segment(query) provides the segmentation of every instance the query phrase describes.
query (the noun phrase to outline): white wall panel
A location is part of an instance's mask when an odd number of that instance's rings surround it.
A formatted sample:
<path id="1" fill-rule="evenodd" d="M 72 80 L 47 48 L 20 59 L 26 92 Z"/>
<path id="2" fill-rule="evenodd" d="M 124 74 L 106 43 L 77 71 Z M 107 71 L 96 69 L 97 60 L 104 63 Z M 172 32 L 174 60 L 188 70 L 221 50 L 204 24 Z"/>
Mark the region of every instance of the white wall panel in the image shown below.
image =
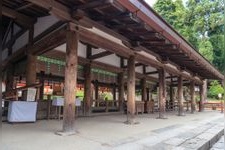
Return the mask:
<path id="1" fill-rule="evenodd" d="M 143 66 L 137 66 L 139 67 L 135 67 L 135 72 L 141 73 L 142 75 L 143 71 Z"/>
<path id="2" fill-rule="evenodd" d="M 34 37 L 35 37 L 41 33 L 54 24 L 58 21 L 60 20 L 54 16 L 50 15 L 52 16 L 47 16 L 38 18 L 37 21 L 34 26 Z"/>
<path id="3" fill-rule="evenodd" d="M 86 58 L 86 46 L 83 44 L 79 42 L 78 45 L 78 56 Z M 61 45 L 56 48 L 55 49 L 55 50 L 60 51 L 66 53 L 66 43 Z"/>
<path id="4" fill-rule="evenodd" d="M 111 55 L 97 59 L 95 60 L 106 64 L 112 65 L 118 67 L 120 67 L 120 58 L 118 57 L 114 54 Z"/>
<path id="5" fill-rule="evenodd" d="M 27 44 L 28 44 L 28 41 L 29 37 L 28 39 L 29 33 L 27 30 L 26 32 L 15 41 L 15 43 L 12 48 L 13 49 L 13 53 L 14 52 L 21 48 Z"/>
<path id="6" fill-rule="evenodd" d="M 2 51 L 2 55 L 1 58 L 2 56 L 2 61 L 3 61 L 7 58 L 8 54 L 8 49 L 4 49 L 6 50 Z"/>

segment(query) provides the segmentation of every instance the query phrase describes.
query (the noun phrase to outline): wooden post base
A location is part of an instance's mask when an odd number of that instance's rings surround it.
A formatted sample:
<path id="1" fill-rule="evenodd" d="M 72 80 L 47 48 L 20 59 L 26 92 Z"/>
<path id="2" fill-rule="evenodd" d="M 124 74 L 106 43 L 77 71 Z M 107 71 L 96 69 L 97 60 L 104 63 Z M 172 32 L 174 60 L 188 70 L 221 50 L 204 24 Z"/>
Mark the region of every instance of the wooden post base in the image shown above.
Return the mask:
<path id="1" fill-rule="evenodd" d="M 182 114 L 178 114 L 177 116 L 186 116 L 183 112 Z"/>
<path id="2" fill-rule="evenodd" d="M 59 131 L 54 133 L 57 135 L 62 136 L 70 136 L 78 134 L 80 132 L 74 131 L 67 132 Z"/>
<path id="3" fill-rule="evenodd" d="M 131 125 L 141 124 L 139 123 L 141 122 L 131 121 L 128 120 L 124 122 L 124 124 Z"/>
<path id="4" fill-rule="evenodd" d="M 158 117 L 155 119 L 168 119 L 168 118 L 164 116 L 162 117 Z"/>

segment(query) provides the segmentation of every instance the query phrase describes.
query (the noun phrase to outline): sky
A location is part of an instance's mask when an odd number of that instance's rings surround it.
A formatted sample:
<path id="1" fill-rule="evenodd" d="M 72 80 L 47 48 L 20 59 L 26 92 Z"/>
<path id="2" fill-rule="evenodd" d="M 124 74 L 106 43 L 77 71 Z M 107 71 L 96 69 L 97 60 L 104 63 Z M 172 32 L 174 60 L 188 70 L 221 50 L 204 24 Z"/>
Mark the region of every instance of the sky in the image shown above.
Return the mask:
<path id="1" fill-rule="evenodd" d="M 144 0 L 152 7 L 157 0 Z"/>
<path id="2" fill-rule="evenodd" d="M 145 0 L 152 8 L 154 4 L 155 4 L 157 0 Z M 185 4 L 187 1 L 188 0 L 183 0 L 184 6 Z"/>

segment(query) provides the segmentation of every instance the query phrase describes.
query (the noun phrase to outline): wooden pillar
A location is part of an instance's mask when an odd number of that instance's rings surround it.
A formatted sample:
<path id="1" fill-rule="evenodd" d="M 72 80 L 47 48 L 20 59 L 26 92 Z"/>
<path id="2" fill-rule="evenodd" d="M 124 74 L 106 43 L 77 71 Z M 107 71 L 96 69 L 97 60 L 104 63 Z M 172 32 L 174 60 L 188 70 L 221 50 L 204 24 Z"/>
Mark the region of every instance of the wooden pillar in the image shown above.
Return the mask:
<path id="1" fill-rule="evenodd" d="M 196 102 L 195 101 L 195 91 L 194 87 L 195 89 L 195 85 L 194 81 L 191 81 L 190 84 L 190 89 L 191 103 L 191 113 L 194 113 L 195 111 Z"/>
<path id="2" fill-rule="evenodd" d="M 116 85 L 114 84 L 112 88 L 114 88 L 112 90 L 113 96 L 113 100 L 116 101 Z"/>
<path id="3" fill-rule="evenodd" d="M 91 85 L 92 77 L 91 70 L 91 66 L 92 65 L 89 64 L 85 65 L 84 70 L 85 81 L 84 82 L 84 114 L 87 116 L 89 116 L 91 112 L 91 104 L 92 90 Z"/>
<path id="4" fill-rule="evenodd" d="M 40 93 L 39 97 L 42 101 L 44 98 L 44 76 L 45 72 L 43 71 L 41 71 L 40 74 L 41 74 L 40 77 L 40 83 L 42 84 L 40 88 L 40 92 L 39 95 Z"/>
<path id="5" fill-rule="evenodd" d="M 6 79 L 6 91 L 12 90 L 14 87 L 14 65 L 12 64 L 10 64 L 7 69 L 7 71 L 6 76 L 7 74 Z"/>
<path id="6" fill-rule="evenodd" d="M 169 93 L 170 91 L 170 98 L 169 105 L 169 109 L 171 109 L 172 110 L 174 105 L 173 92 L 173 88 L 172 83 L 171 81 L 170 89 Z"/>
<path id="7" fill-rule="evenodd" d="M 179 104 L 178 109 L 178 116 L 184 116 L 184 112 L 183 108 L 184 110 L 183 105 L 183 81 L 182 76 L 179 76 L 178 79 L 178 106 Z"/>
<path id="8" fill-rule="evenodd" d="M 119 94 L 119 111 L 123 111 L 124 96 L 124 72 L 120 72 L 122 73 L 119 73 L 118 77 L 118 81 L 119 87 L 118 86 Z"/>
<path id="9" fill-rule="evenodd" d="M 200 85 L 199 90 L 200 88 L 199 93 L 200 91 L 200 97 L 199 108 L 199 112 L 203 112 L 204 110 L 204 102 L 206 99 L 206 95 L 207 91 L 206 93 L 207 89 L 207 80 L 204 80 L 203 83 L 203 85 Z"/>
<path id="10" fill-rule="evenodd" d="M 35 55 L 28 53 L 27 56 L 26 71 L 26 85 L 31 85 L 36 83 L 36 65 L 37 57 Z"/>
<path id="11" fill-rule="evenodd" d="M 32 54 L 28 51 L 27 54 L 26 70 L 26 85 L 31 85 L 36 83 L 36 68 L 37 56 L 36 56 Z M 31 28 L 29 30 L 29 42 L 28 47 L 32 47 L 30 46 L 33 45 L 33 38 L 34 30 L 35 29 Z"/>
<path id="12" fill-rule="evenodd" d="M 98 98 L 99 94 L 98 96 L 99 91 L 99 87 L 98 82 L 95 82 L 95 86 L 94 84 L 95 88 L 95 100 L 98 100 Z"/>
<path id="13" fill-rule="evenodd" d="M 75 100 L 76 90 L 77 78 L 78 58 L 78 42 L 79 38 L 78 37 L 78 33 L 70 30 L 70 25 L 68 25 L 68 28 L 66 38 L 67 42 L 66 55 L 65 75 L 65 85 L 64 96 L 65 100 L 64 102 L 63 121 L 63 131 L 64 133 L 73 134 L 75 133 L 74 122 L 75 124 Z"/>
<path id="14" fill-rule="evenodd" d="M 150 101 L 150 89 L 148 88 L 146 89 L 147 93 L 147 101 Z"/>
<path id="15" fill-rule="evenodd" d="M 128 76 L 127 83 L 127 123 L 130 124 L 134 124 L 135 122 L 135 58 L 134 56 L 130 56 L 130 58 L 128 60 L 128 67 L 127 69 L 128 73 L 127 71 Z"/>
<path id="16" fill-rule="evenodd" d="M 147 99 L 147 93 L 146 82 L 146 78 L 143 78 L 141 82 L 142 94 L 142 101 L 146 101 Z"/>
<path id="17" fill-rule="evenodd" d="M 165 73 L 164 69 L 158 69 L 159 77 L 159 117 L 157 118 L 162 119 L 163 119 L 165 118 L 164 113 L 165 115 L 165 111 L 166 95 L 166 84 L 165 77 Z"/>

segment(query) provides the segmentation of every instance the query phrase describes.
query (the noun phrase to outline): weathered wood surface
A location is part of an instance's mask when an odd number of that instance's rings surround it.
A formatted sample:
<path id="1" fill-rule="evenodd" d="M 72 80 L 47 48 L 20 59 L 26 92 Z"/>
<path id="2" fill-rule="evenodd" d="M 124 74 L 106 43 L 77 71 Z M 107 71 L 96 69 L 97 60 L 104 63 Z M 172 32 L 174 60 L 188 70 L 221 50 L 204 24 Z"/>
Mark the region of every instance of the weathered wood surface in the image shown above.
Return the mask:
<path id="1" fill-rule="evenodd" d="M 130 124 L 134 124 L 135 122 L 135 58 L 134 56 L 130 56 L 130 58 L 128 60 L 128 66 L 127 73 L 128 71 L 127 87 L 127 123 Z"/>
<path id="2" fill-rule="evenodd" d="M 66 57 L 65 76 L 65 84 L 64 95 L 65 99 L 64 103 L 63 122 L 63 132 L 74 132 L 75 130 L 74 126 L 75 120 L 75 107 L 74 103 L 76 92 L 77 75 L 78 59 L 78 39 L 79 41 L 78 35 L 76 32 L 68 30 L 66 39 L 67 41 Z"/>
<path id="3" fill-rule="evenodd" d="M 191 81 L 190 85 L 190 89 L 191 103 L 191 113 L 194 113 L 196 111 L 196 107 L 195 96 L 195 85 L 193 81 Z"/>
<path id="4" fill-rule="evenodd" d="M 84 70 L 85 73 L 84 74 L 85 78 L 84 83 L 84 114 L 87 116 L 89 116 L 91 112 L 91 108 L 92 92 L 91 84 L 92 78 L 91 70 L 91 66 L 92 65 L 89 64 L 85 65 Z"/>
<path id="5" fill-rule="evenodd" d="M 165 118 L 165 112 L 166 96 L 166 84 L 165 77 L 165 73 L 164 69 L 158 69 L 159 75 L 159 118 L 161 119 Z"/>
<path id="6" fill-rule="evenodd" d="M 183 116 L 184 114 L 184 110 L 183 106 L 184 108 L 183 103 L 183 80 L 181 76 L 179 76 L 178 79 L 178 106 L 179 104 L 178 109 L 178 114 L 179 116 Z"/>

